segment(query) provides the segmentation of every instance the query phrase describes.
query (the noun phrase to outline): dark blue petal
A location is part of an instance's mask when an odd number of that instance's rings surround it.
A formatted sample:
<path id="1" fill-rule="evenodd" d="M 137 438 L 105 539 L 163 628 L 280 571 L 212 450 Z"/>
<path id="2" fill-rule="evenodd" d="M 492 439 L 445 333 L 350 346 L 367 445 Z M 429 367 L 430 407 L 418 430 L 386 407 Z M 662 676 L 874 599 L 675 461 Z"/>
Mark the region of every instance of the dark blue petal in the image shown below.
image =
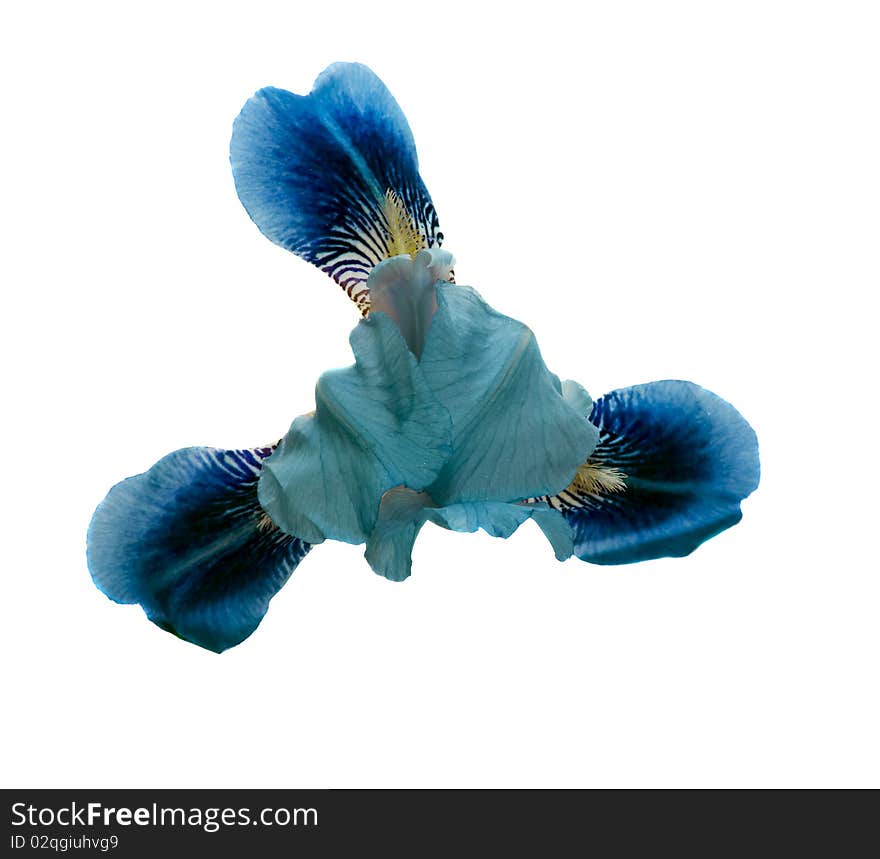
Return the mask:
<path id="1" fill-rule="evenodd" d="M 257 500 L 257 481 L 264 461 L 272 452 L 272 448 L 228 451 L 195 447 L 172 452 L 143 474 L 125 480 L 113 488 L 95 511 L 88 533 L 88 565 L 95 583 L 109 598 L 121 603 L 140 603 L 153 623 L 189 641 L 218 653 L 237 644 L 253 632 L 265 614 L 270 601 L 309 550 L 310 545 L 277 530 L 265 516 Z"/>
<path id="2" fill-rule="evenodd" d="M 442 241 L 435 209 L 420 177 L 414 139 L 402 111 L 383 83 L 365 65 L 336 63 L 321 73 L 308 97 L 270 87 L 260 90 L 247 102 L 234 124 L 230 155 L 237 192 L 249 215 L 268 238 L 316 265 L 333 277 L 356 300 L 362 295 L 369 270 L 387 255 L 385 203 L 388 190 L 395 192 L 429 247 Z"/>
<path id="3" fill-rule="evenodd" d="M 726 401 L 693 383 L 682 381 L 660 381 L 615 391 L 596 401 L 589 419 L 600 429 L 600 441 L 590 461 L 617 469 L 626 475 L 624 491 L 572 499 L 583 505 L 564 511 L 574 533 L 574 554 L 584 560 L 601 564 L 623 564 L 661 557 L 687 555 L 704 541 L 737 523 L 741 517 L 740 502 L 759 485 L 759 461 L 756 435 L 744 418 Z"/>

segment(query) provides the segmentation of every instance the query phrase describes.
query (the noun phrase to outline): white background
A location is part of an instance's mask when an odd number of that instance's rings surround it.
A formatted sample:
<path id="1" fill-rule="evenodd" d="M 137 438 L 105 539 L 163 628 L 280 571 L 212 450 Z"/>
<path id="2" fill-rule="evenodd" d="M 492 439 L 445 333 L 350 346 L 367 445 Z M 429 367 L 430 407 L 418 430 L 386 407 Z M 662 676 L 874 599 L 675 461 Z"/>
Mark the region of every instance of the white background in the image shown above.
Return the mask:
<path id="1" fill-rule="evenodd" d="M 876 315 L 880 181 L 876 4 L 795 2 L 545 3 L 411 3 L 7 4 L 0 27 L 2 111 L 3 586 L 4 786 L 335 786 L 879 786 Z M 424 528 L 415 548 L 413 578 L 393 585 L 370 572 L 358 547 L 326 543 L 308 555 L 251 639 L 221 657 L 181 642 L 146 621 L 139 607 L 113 605 L 92 586 L 85 564 L 85 533 L 91 513 L 111 485 L 183 445 L 242 447 L 272 441 L 313 404 L 313 384 L 322 370 L 349 363 L 347 336 L 357 315 L 332 281 L 260 236 L 237 201 L 227 160 L 231 122 L 252 92 L 267 83 L 304 93 L 327 63 L 365 61 L 386 81 L 408 116 L 458 275 L 498 309 L 533 326 L 549 367 L 595 394 L 651 379 L 691 378 L 732 401 L 755 426 L 761 442 L 763 479 L 740 524 L 685 558 L 612 569 L 556 560 L 531 523 L 507 541 Z"/>

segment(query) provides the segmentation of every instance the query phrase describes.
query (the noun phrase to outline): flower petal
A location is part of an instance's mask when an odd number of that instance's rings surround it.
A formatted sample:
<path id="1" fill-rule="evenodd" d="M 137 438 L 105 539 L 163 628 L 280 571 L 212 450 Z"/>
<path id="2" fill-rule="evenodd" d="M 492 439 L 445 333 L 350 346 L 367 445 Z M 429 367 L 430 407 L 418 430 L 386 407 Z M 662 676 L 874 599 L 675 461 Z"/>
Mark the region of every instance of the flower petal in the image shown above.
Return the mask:
<path id="1" fill-rule="evenodd" d="M 267 461 L 259 485 L 260 501 L 278 527 L 315 544 L 329 538 L 357 544 L 365 541 L 375 525 L 383 492 L 396 485 L 424 487 L 432 481 L 450 453 L 450 416 L 427 386 L 416 361 L 393 320 L 383 313 L 374 313 L 356 326 L 349 340 L 356 358 L 355 366 L 322 374 L 316 389 L 316 413 L 297 418 L 274 455 Z"/>
<path id="2" fill-rule="evenodd" d="M 410 351 L 419 359 L 437 306 L 435 286 L 436 278 L 430 268 L 430 251 L 421 252 L 414 261 L 407 255 L 398 255 L 382 262 L 374 268 L 368 279 L 371 313 L 383 312 L 394 320 L 401 332 Z"/>
<path id="3" fill-rule="evenodd" d="M 465 502 L 426 511 L 426 518 L 440 526 L 454 531 L 471 533 L 481 529 L 492 536 L 507 539 L 528 519 L 533 519 L 551 543 L 558 560 L 564 560 L 571 556 L 573 548 L 571 530 L 560 513 L 544 505 L 532 505 L 497 502 Z"/>
<path id="4" fill-rule="evenodd" d="M 374 571 L 393 581 L 404 581 L 411 573 L 412 562 L 411 554 L 415 539 L 424 523 L 428 521 L 449 530 L 470 533 L 482 529 L 493 536 L 505 539 L 512 535 L 522 523 L 532 518 L 544 532 L 553 547 L 557 558 L 563 561 L 572 554 L 572 532 L 561 513 L 542 504 L 532 505 L 498 502 L 465 502 L 439 508 L 428 493 L 415 491 L 402 485 L 391 489 L 383 495 L 376 525 L 367 542 L 365 557 Z"/>
<path id="5" fill-rule="evenodd" d="M 246 103 L 233 127 L 230 156 L 237 192 L 249 215 L 269 239 L 321 268 L 338 282 L 357 303 L 366 305 L 365 283 L 370 269 L 388 254 L 388 191 L 392 193 L 428 247 L 442 242 L 435 209 L 420 177 L 414 140 L 403 113 L 385 85 L 365 65 L 336 63 L 321 73 L 308 97 L 270 87 L 260 90 Z"/>
<path id="6" fill-rule="evenodd" d="M 754 431 L 732 405 L 694 383 L 669 380 L 616 390 L 596 402 L 589 419 L 599 427 L 600 441 L 590 460 L 626 474 L 624 491 L 580 497 L 569 490 L 560 497 L 579 505 L 563 511 L 574 532 L 574 553 L 583 560 L 601 564 L 623 564 L 661 557 L 687 555 L 704 541 L 737 523 L 741 517 L 740 502 L 759 485 L 758 445 Z"/>
<path id="7" fill-rule="evenodd" d="M 309 550 L 311 546 L 270 526 L 257 500 L 257 477 L 272 448 L 228 451 L 195 447 L 176 451 L 160 460 L 147 472 L 116 484 L 98 507 L 89 526 L 87 555 L 89 568 L 96 585 L 114 602 L 141 604 L 151 621 L 198 646 L 219 652 L 236 645 L 253 632 L 265 614 L 270 601 Z"/>
<path id="8" fill-rule="evenodd" d="M 377 522 L 366 542 L 365 558 L 374 572 L 393 581 L 403 581 L 411 574 L 412 562 L 411 553 L 416 538 L 426 519 L 425 509 L 434 506 L 432 499 L 426 493 L 413 490 L 402 485 L 388 490 L 382 497 Z"/>
<path id="9" fill-rule="evenodd" d="M 420 250 L 414 259 L 427 267 L 431 273 L 434 281 L 442 281 L 454 283 L 454 268 L 455 260 L 452 254 L 448 251 L 436 246 Z"/>
<path id="10" fill-rule="evenodd" d="M 437 284 L 438 307 L 419 363 L 429 385 L 451 414 L 453 423 L 453 453 L 429 491 L 440 507 L 463 501 L 515 501 L 558 491 L 568 485 L 580 464 L 592 453 L 599 432 L 573 407 L 571 398 L 563 395 L 559 380 L 545 367 L 533 333 L 521 323 L 494 311 L 471 287 Z"/>

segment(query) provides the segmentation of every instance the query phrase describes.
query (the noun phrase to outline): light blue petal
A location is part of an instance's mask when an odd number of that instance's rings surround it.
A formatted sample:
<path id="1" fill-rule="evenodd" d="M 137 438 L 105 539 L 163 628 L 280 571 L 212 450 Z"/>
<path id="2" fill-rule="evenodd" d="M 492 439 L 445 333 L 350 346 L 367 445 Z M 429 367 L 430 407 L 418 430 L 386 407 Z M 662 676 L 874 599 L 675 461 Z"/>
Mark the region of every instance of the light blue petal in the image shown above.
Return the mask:
<path id="1" fill-rule="evenodd" d="M 492 536 L 506 539 L 514 533 L 521 524 L 529 519 L 534 519 L 550 541 L 558 560 L 564 560 L 572 554 L 571 530 L 560 513 L 541 504 L 531 505 L 497 502 L 465 502 L 425 511 L 426 519 L 450 530 L 462 532 L 473 532 L 481 528 Z"/>
<path id="2" fill-rule="evenodd" d="M 269 602 L 311 547 L 307 543 L 270 527 L 257 500 L 257 477 L 272 448 L 227 451 L 208 448 L 184 448 L 165 457 L 145 473 L 118 483 L 97 508 L 89 527 L 87 553 L 89 569 L 96 584 L 109 598 L 122 603 L 140 603 L 155 624 L 197 645 L 218 652 L 238 644 L 254 631 L 266 612 Z"/>
<path id="3" fill-rule="evenodd" d="M 323 374 L 316 388 L 316 413 L 296 419 L 274 455 L 266 462 L 259 486 L 259 500 L 278 526 L 315 544 L 329 538 L 352 543 L 364 543 L 376 522 L 383 492 L 399 484 L 421 488 L 431 483 L 450 453 L 450 415 L 431 392 L 395 323 L 385 313 L 374 313 L 355 327 L 350 339 L 356 365 Z"/>
<path id="4" fill-rule="evenodd" d="M 462 501 L 513 501 L 557 492 L 569 484 L 579 465 L 588 458 L 598 439 L 597 431 L 562 394 L 560 382 L 544 365 L 534 335 L 526 326 L 493 310 L 468 286 L 437 285 L 438 307 L 423 350 L 420 366 L 430 387 L 453 417 L 453 453 L 428 491 L 440 507 Z"/>
<path id="5" fill-rule="evenodd" d="M 455 259 L 450 252 L 437 246 L 424 248 L 417 253 L 414 260 L 428 267 L 432 274 L 434 281 L 454 282 L 454 270 Z"/>
<path id="6" fill-rule="evenodd" d="M 540 506 L 535 509 L 532 518 L 541 529 L 553 547 L 556 560 L 563 561 L 572 556 L 574 550 L 572 530 L 568 522 L 560 512 L 551 508 Z"/>
<path id="7" fill-rule="evenodd" d="M 274 456 L 266 463 L 259 485 L 259 499 L 277 526 L 315 544 L 327 538 L 366 544 L 366 558 L 378 573 L 399 581 L 410 574 L 412 543 L 425 520 L 456 530 L 471 531 L 481 528 L 506 538 L 526 519 L 535 518 L 561 559 L 571 554 L 571 534 L 560 514 L 544 504 L 519 505 L 521 499 L 564 489 L 593 449 L 599 433 L 582 412 L 590 403 L 587 393 L 574 383 L 562 384 L 543 364 L 533 334 L 525 326 L 490 309 L 471 288 L 432 282 L 434 265 L 451 267 L 451 259 L 431 251 L 412 260 L 404 256 L 385 261 L 373 274 L 379 298 L 411 337 L 406 338 L 390 315 L 378 310 L 356 327 L 351 339 L 356 365 L 323 375 L 316 390 L 316 412 L 296 420 Z M 430 321 L 419 296 L 406 296 L 407 289 L 426 296 L 436 291 L 437 310 Z M 420 362 L 415 357 L 420 339 L 425 339 Z"/>
<path id="8" fill-rule="evenodd" d="M 407 255 L 399 255 L 384 261 L 374 268 L 367 281 L 370 297 L 371 312 L 383 312 L 392 318 L 398 326 L 410 350 L 418 359 L 421 355 L 425 339 L 437 307 L 435 284 L 436 278 L 429 267 L 431 258 L 429 254 L 420 254 L 413 260 Z"/>
<path id="9" fill-rule="evenodd" d="M 270 87 L 260 90 L 246 103 L 234 125 L 230 153 L 236 190 L 249 215 L 269 239 L 323 269 L 355 298 L 362 293 L 369 270 L 387 255 L 387 225 L 383 211 L 387 190 L 395 191 L 429 246 L 442 242 L 435 209 L 420 177 L 414 139 L 402 111 L 383 83 L 364 65 L 338 62 L 321 73 L 308 97 Z"/>
<path id="10" fill-rule="evenodd" d="M 593 406 L 593 402 L 589 394 L 581 385 L 574 381 L 570 380 L 565 380 L 561 386 L 562 397 L 570 404 L 577 414 L 587 418 L 591 413 Z"/>
<path id="11" fill-rule="evenodd" d="M 512 535 L 522 523 L 533 515 L 533 507 L 495 501 L 493 502 L 463 502 L 428 511 L 427 518 L 439 526 L 453 531 L 469 533 L 482 529 L 492 536 L 505 539 Z"/>
<path id="12" fill-rule="evenodd" d="M 600 429 L 600 441 L 591 459 L 622 471 L 626 475 L 624 491 L 576 499 L 582 506 L 564 511 L 574 533 L 576 556 L 598 564 L 623 564 L 661 557 L 687 555 L 704 541 L 737 523 L 741 517 L 740 502 L 758 486 L 760 472 L 757 441 L 754 431 L 734 407 L 716 395 L 692 383 L 683 381 L 662 381 L 614 391 L 596 402 L 590 418 Z"/>
<path id="13" fill-rule="evenodd" d="M 427 493 L 414 491 L 405 487 L 395 487 L 383 495 L 378 521 L 367 542 L 365 557 L 374 571 L 394 581 L 402 581 L 410 575 L 412 566 L 411 553 L 415 539 L 424 523 L 429 521 L 449 530 L 471 533 L 481 528 L 491 535 L 505 539 L 512 535 L 522 523 L 532 517 L 548 538 L 558 559 L 563 561 L 572 554 L 572 531 L 561 513 L 544 505 L 528 505 L 499 502 L 466 502 L 438 508 Z"/>
<path id="14" fill-rule="evenodd" d="M 400 486 L 391 489 L 383 495 L 377 522 L 366 543 L 365 558 L 376 573 L 394 581 L 403 581 L 411 574 L 412 562 L 411 554 L 415 539 L 426 519 L 425 510 L 434 504 L 427 494 Z"/>

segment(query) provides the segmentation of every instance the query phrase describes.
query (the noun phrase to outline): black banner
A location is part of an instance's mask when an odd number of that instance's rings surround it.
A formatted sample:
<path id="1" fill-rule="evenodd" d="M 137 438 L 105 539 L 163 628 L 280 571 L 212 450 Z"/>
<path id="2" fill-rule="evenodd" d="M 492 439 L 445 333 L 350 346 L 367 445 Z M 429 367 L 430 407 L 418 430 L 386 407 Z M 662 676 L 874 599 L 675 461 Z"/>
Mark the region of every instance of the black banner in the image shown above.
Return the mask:
<path id="1" fill-rule="evenodd" d="M 458 845 L 453 855 L 468 855 L 481 843 L 490 848 L 528 831 L 541 834 L 545 846 L 583 832 L 583 795 L 576 792 L 420 790 L 49 790 L 3 790 L 6 831 L 3 853 L 11 857 L 49 857 L 63 854 L 118 857 L 211 855 L 261 857 L 355 856 L 365 852 L 418 857 L 442 844 Z"/>
<path id="2" fill-rule="evenodd" d="M 0 853 L 9 857 L 98 856 L 119 857 L 245 857 L 249 859 L 280 857 L 404 857 L 418 859 L 423 856 L 624 856 L 671 852 L 683 856 L 746 855 L 789 855 L 799 843 L 811 852 L 836 856 L 860 855 L 873 836 L 864 832 L 868 817 L 856 802 L 843 825 L 830 813 L 829 794 L 799 793 L 797 802 L 779 802 L 774 791 L 687 791 L 687 796 L 658 799 L 654 791 L 514 790 L 59 790 L 3 790 L 6 831 Z"/>

